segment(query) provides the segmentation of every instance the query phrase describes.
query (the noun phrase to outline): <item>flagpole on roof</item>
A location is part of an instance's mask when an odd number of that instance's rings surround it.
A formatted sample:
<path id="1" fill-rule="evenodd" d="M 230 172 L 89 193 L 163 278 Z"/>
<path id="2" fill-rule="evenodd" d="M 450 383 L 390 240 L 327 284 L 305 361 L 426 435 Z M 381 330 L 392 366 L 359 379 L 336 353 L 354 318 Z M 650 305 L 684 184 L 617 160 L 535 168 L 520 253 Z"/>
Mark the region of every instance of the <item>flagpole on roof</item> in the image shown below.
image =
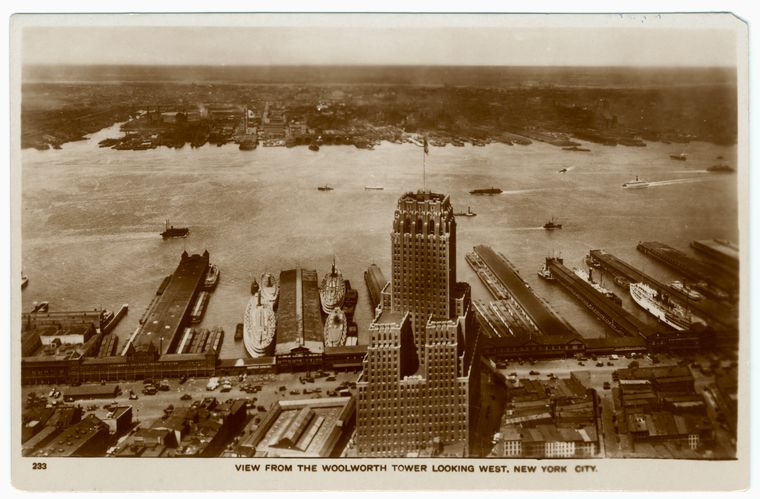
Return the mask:
<path id="1" fill-rule="evenodd" d="M 423 139 L 423 190 L 426 190 L 426 157 L 428 153 L 428 145 L 427 136 L 424 136 Z"/>

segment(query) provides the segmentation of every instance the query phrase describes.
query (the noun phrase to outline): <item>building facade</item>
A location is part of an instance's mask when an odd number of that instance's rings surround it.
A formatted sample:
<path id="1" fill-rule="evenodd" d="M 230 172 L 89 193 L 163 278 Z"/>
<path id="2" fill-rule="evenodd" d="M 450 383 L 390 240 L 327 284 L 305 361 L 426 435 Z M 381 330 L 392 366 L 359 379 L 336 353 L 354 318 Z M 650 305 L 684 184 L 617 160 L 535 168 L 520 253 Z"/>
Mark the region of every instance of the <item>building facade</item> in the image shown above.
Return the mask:
<path id="1" fill-rule="evenodd" d="M 404 194 L 398 202 L 391 235 L 392 277 L 389 287 L 390 300 L 383 299 L 380 312 L 369 327 L 369 342 L 361 376 L 357 383 L 358 393 L 356 445 L 360 456 L 393 457 L 416 455 L 430 448 L 458 455 L 467 455 L 471 419 L 477 415 L 477 390 L 471 380 L 477 380 L 475 356 L 477 332 L 470 308 L 470 290 L 468 285 L 456 282 L 456 224 L 448 195 L 421 192 Z"/>

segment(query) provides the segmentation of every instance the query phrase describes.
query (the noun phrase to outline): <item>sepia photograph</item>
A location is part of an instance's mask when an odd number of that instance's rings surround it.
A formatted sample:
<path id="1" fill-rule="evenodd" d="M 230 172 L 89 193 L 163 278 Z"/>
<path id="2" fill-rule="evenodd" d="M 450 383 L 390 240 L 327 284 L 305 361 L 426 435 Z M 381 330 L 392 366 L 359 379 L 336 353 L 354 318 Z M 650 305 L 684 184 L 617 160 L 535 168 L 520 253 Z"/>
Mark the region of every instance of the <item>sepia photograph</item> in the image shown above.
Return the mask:
<path id="1" fill-rule="evenodd" d="M 13 483 L 22 490 L 365 489 L 415 488 L 729 490 L 749 486 L 748 174 L 748 26 L 733 14 L 322 14 L 21 14 L 11 18 L 11 358 Z M 183 483 L 161 480 L 166 473 L 183 473 Z"/>

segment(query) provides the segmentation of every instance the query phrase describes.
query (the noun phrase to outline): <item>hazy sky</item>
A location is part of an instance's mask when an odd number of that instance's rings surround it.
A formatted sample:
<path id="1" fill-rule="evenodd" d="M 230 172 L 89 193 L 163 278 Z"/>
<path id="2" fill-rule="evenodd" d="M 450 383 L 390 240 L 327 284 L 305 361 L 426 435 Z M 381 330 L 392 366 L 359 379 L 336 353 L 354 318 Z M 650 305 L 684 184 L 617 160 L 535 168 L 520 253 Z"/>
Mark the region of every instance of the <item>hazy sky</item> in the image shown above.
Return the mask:
<path id="1" fill-rule="evenodd" d="M 21 35 L 23 64 L 224 64 L 228 65 L 291 64 L 556 65 L 734 66 L 736 58 L 735 33 L 725 29 L 622 28 L 458 27 L 406 27 L 392 28 L 362 27 L 157 27 L 24 27 Z"/>

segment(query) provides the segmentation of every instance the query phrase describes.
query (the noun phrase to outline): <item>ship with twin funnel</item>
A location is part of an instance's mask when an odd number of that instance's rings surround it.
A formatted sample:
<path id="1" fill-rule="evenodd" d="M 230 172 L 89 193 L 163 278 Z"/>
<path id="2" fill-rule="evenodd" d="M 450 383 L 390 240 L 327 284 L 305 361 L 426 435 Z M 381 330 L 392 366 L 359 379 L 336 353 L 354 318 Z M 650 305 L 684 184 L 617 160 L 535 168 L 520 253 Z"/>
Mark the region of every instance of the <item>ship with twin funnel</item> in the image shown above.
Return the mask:
<path id="1" fill-rule="evenodd" d="M 249 301 L 244 315 L 243 332 L 243 339 L 246 349 L 251 356 L 255 358 L 264 356 L 270 354 L 276 329 L 276 317 L 271 304 L 263 301 L 261 291 L 255 294 Z"/>
<path id="2" fill-rule="evenodd" d="M 324 332 L 324 343 L 325 347 L 336 347 L 345 345 L 346 340 L 347 322 L 346 316 L 340 307 L 333 309 L 328 316 L 325 323 Z"/>
<path id="3" fill-rule="evenodd" d="M 254 280 L 251 286 L 252 297 L 249 301 L 244 315 L 243 330 L 243 340 L 247 351 L 253 357 L 260 357 L 270 354 L 276 329 L 276 316 L 274 310 L 277 301 L 279 289 L 278 280 L 270 273 L 263 273 L 260 278 L 260 284 Z"/>
<path id="4" fill-rule="evenodd" d="M 330 314 L 333 309 L 342 307 L 346 292 L 346 285 L 342 273 L 336 267 L 333 261 L 331 272 L 325 275 L 322 280 L 319 293 L 322 310 L 326 314 Z"/>
<path id="5" fill-rule="evenodd" d="M 689 330 L 693 324 L 698 324 L 706 325 L 705 321 L 695 316 L 686 308 L 670 300 L 668 296 L 651 287 L 644 283 L 631 283 L 629 287 L 630 294 L 634 301 L 652 315 L 661 321 L 679 331 Z"/>

